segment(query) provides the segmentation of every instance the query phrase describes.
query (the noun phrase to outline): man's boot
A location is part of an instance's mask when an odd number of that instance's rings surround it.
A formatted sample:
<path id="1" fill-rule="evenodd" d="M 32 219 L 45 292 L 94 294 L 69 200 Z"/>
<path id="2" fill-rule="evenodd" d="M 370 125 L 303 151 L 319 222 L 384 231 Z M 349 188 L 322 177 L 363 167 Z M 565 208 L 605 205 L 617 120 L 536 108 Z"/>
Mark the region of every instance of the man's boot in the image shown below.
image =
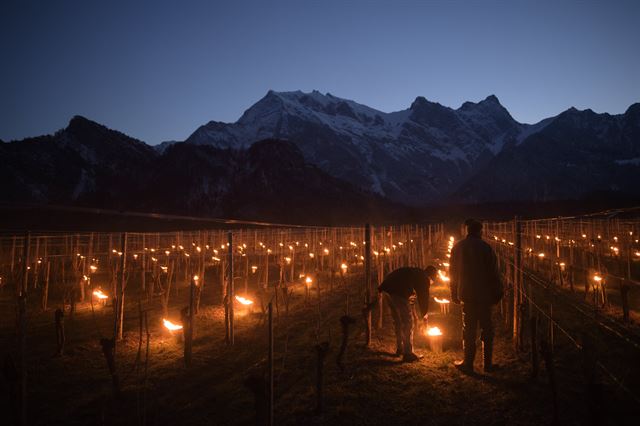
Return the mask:
<path id="1" fill-rule="evenodd" d="M 493 363 L 492 359 L 493 351 L 493 338 L 483 340 L 483 364 L 485 372 L 492 372 L 500 368 L 499 366 Z"/>
<path id="2" fill-rule="evenodd" d="M 413 329 L 404 330 L 404 343 L 403 341 L 404 349 L 403 362 L 412 362 L 417 361 L 423 358 L 423 355 L 417 354 L 413 352 Z"/>
<path id="3" fill-rule="evenodd" d="M 466 374 L 473 374 L 474 370 L 473 363 L 474 365 L 475 354 L 476 350 L 475 341 L 472 343 L 468 343 L 463 341 L 464 351 L 464 360 L 455 361 L 454 364 L 457 369 Z"/>

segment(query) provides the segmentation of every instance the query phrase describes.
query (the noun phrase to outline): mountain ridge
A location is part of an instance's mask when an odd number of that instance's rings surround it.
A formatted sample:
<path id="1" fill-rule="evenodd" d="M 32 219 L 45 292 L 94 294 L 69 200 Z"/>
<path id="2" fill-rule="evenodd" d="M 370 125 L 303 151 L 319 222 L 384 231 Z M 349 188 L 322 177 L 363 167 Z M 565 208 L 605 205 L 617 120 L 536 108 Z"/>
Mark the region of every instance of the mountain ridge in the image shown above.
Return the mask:
<path id="1" fill-rule="evenodd" d="M 578 114 L 579 120 L 610 119 L 616 121 L 621 115 L 598 114 L 588 109 L 580 111 L 572 107 L 555 116 L 530 124 L 516 122 L 494 93 L 477 102 L 465 102 L 456 110 L 418 95 L 408 109 L 386 113 L 353 101 L 314 91 L 307 93 L 299 91 L 283 92 L 268 91 L 266 95 L 245 111 L 235 123 L 210 122 L 198 128 L 186 139 L 187 143 L 208 144 L 220 147 L 244 147 L 261 138 L 274 137 L 293 141 L 299 146 L 307 161 L 342 179 L 361 183 L 361 187 L 396 201 L 408 204 L 425 204 L 458 197 L 462 188 L 504 150 L 520 146 L 526 139 L 543 130 L 558 119 L 565 120 L 567 115 Z M 637 113 L 633 104 L 625 114 Z"/>
<path id="2" fill-rule="evenodd" d="M 466 101 L 456 110 L 418 95 L 407 109 L 387 113 L 329 93 L 293 91 L 277 92 L 271 90 L 247 110 L 235 123 L 209 122 L 197 128 L 184 142 L 168 141 L 154 147 L 81 116 L 73 116 L 67 127 L 54 134 L 2 143 L 0 153 L 6 160 L 7 191 L 14 196 L 29 190 L 33 199 L 52 201 L 88 197 L 99 203 L 113 202 L 125 204 L 132 200 L 118 200 L 115 187 L 131 184 L 140 195 L 139 182 L 147 182 L 157 162 L 176 145 L 208 146 L 216 150 L 194 151 L 189 154 L 201 156 L 206 151 L 219 160 L 235 161 L 236 152 L 249 152 L 252 146 L 262 140 L 284 140 L 301 154 L 299 161 L 317 168 L 338 181 L 326 185 L 351 185 L 366 193 L 406 205 L 421 205 L 446 202 L 481 202 L 485 201 L 577 199 L 585 194 L 601 191 L 619 191 L 635 195 L 639 191 L 633 184 L 640 175 L 640 103 L 634 103 L 622 114 L 615 115 L 571 108 L 534 124 L 518 123 L 493 94 L 477 102 Z M 55 162 L 69 163 L 60 173 L 68 180 L 56 186 L 60 180 L 53 173 Z M 19 168 L 32 169 L 37 166 L 38 170 L 30 174 Z M 295 169 L 290 173 L 303 173 L 303 169 Z M 269 157 L 276 163 L 281 158 Z"/>

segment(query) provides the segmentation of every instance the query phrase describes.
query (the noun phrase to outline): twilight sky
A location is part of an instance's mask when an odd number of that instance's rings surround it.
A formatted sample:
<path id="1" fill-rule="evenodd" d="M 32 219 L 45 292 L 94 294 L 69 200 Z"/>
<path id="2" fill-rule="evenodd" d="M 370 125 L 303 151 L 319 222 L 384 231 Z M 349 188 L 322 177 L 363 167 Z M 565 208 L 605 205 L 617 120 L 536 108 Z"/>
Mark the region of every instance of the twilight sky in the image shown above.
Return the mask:
<path id="1" fill-rule="evenodd" d="M 183 140 L 200 125 L 210 120 L 233 121 L 270 89 L 279 91 L 316 89 L 388 112 L 408 108 L 418 94 L 456 109 L 466 100 L 477 101 L 493 93 L 518 121 L 532 123 L 571 107 L 620 114 L 631 104 L 640 101 L 640 1 L 373 1 L 331 0 L 278 2 L 154 1 L 61 1 L 4 0 L 0 5 L 0 139 L 9 140 L 49 133 L 65 126 L 72 115 L 82 115 L 152 144 L 167 140 Z"/>

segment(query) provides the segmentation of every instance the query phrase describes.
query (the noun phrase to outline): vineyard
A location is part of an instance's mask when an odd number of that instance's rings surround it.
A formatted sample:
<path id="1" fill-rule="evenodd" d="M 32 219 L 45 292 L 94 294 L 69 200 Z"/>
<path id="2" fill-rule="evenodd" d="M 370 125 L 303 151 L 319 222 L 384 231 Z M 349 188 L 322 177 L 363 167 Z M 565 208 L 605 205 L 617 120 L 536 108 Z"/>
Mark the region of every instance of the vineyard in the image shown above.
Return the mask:
<path id="1" fill-rule="evenodd" d="M 495 311 L 499 341 L 496 356 L 503 369 L 494 376 L 463 377 L 450 365 L 461 353 L 460 307 L 449 302 L 448 279 L 449 253 L 454 242 L 462 237 L 457 224 L 435 224 L 327 228 L 235 223 L 222 229 L 155 233 L 30 233 L 0 236 L 0 338 L 3 361 L 3 412 L 16 424 L 282 424 L 489 424 L 582 424 L 589 420 L 612 424 L 627 423 L 640 409 L 640 335 L 637 324 L 640 313 L 640 222 L 634 218 L 589 217 L 485 223 L 484 235 L 497 252 L 507 292 Z M 432 286 L 428 329 L 416 331 L 416 344 L 427 356 L 416 364 L 403 364 L 392 357 L 394 337 L 387 301 L 376 290 L 385 275 L 399 266 L 438 267 L 439 278 Z"/>

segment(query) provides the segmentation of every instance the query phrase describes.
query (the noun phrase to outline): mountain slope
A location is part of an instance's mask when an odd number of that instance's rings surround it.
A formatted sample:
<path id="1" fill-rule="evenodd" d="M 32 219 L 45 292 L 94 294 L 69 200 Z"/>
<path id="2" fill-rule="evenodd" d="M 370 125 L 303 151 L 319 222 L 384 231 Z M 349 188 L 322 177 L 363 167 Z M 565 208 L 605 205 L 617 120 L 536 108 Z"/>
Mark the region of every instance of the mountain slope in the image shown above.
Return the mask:
<path id="1" fill-rule="evenodd" d="M 456 110 L 418 96 L 407 110 L 387 113 L 330 94 L 272 91 L 246 111 L 235 124 L 211 122 L 197 129 L 185 142 L 167 142 L 154 147 L 82 117 L 74 117 L 66 128 L 52 135 L 0 143 L 0 186 L 5 202 L 85 205 L 113 209 L 134 209 L 257 219 L 268 217 L 275 221 L 303 218 L 311 214 L 327 218 L 334 214 L 341 217 L 369 214 L 376 207 L 388 214 L 398 208 L 394 203 L 422 205 L 443 202 L 530 201 L 578 199 L 593 193 L 610 193 L 627 198 L 640 197 L 640 104 L 633 104 L 624 114 L 612 115 L 571 109 L 532 125 L 517 123 L 494 95 L 478 103 L 466 102 Z M 358 206 L 365 206 L 364 213 L 358 213 Z"/>
<path id="2" fill-rule="evenodd" d="M 394 200 L 410 204 L 422 204 L 446 200 L 477 201 L 493 200 L 578 198 L 586 193 L 603 190 L 639 194 L 633 184 L 638 146 L 637 128 L 640 124 L 636 103 L 625 114 L 616 116 L 572 109 L 532 125 L 517 123 L 493 94 L 479 103 L 465 102 L 459 109 L 452 109 L 418 96 L 407 110 L 387 113 L 330 94 L 268 91 L 267 95 L 246 111 L 236 123 L 210 122 L 196 130 L 185 142 L 192 144 L 225 147 L 246 147 L 263 138 L 274 137 L 290 140 L 300 148 L 306 160 L 332 175 Z"/>
<path id="3" fill-rule="evenodd" d="M 356 222 L 375 216 L 376 211 L 391 215 L 398 209 L 390 203 L 327 174 L 314 166 L 307 164 L 298 148 L 290 142 L 271 140 L 261 141 L 244 150 L 234 150 L 180 143 L 168 144 L 161 154 L 146 144 L 81 117 L 74 117 L 66 128 L 53 135 L 27 139 L 0 145 L 0 161 L 7 166 L 0 169 L 0 186 L 6 203 L 17 204 L 27 203 L 73 205 L 200 216 L 227 217 L 279 222 L 338 223 L 342 221 Z"/>
<path id="4" fill-rule="evenodd" d="M 634 104 L 622 115 L 597 114 L 590 110 L 581 111 L 571 108 L 561 114 L 539 131 L 529 136 L 519 145 L 508 147 L 491 161 L 488 166 L 468 182 L 454 194 L 453 199 L 472 201 L 527 200 L 544 201 L 558 199 L 576 199 L 591 193 L 617 193 L 634 196 L 640 196 L 640 104 Z"/>
<path id="5" fill-rule="evenodd" d="M 76 116 L 70 121 L 68 126 L 55 134 L 6 143 L 0 145 L 0 161 L 6 166 L 0 169 L 0 188 L 6 196 L 5 201 L 18 202 L 62 203 L 70 201 L 82 203 L 108 205 L 112 203 L 111 207 L 121 207 L 120 202 L 126 204 L 131 200 L 123 199 L 119 188 L 126 187 L 134 187 L 140 183 L 157 155 L 154 149 L 142 142 L 82 117 Z"/>
<path id="6" fill-rule="evenodd" d="M 514 142 L 522 128 L 500 104 L 494 95 L 478 103 L 467 102 L 456 111 L 418 96 L 409 109 L 391 113 L 385 113 L 348 100 L 317 92 L 271 92 L 246 111 L 236 123 L 230 124 L 210 122 L 196 130 L 185 142 L 193 144 L 205 144 L 220 147 L 245 147 L 260 139 L 271 137 L 287 139 L 295 143 L 302 151 L 307 161 L 318 166 L 330 174 L 397 201 L 417 204 L 440 199 L 449 193 L 484 165 L 508 142 Z"/>

